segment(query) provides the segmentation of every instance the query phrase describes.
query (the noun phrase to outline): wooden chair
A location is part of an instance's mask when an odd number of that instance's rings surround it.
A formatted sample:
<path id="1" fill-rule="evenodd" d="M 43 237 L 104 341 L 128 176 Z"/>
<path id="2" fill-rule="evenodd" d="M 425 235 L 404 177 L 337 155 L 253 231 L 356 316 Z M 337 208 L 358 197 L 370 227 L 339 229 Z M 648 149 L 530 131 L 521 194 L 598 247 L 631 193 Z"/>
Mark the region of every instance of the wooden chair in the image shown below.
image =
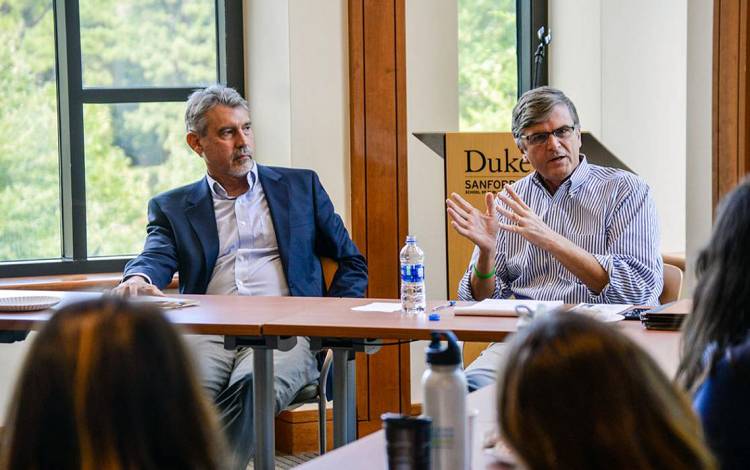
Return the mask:
<path id="1" fill-rule="evenodd" d="M 665 263 L 663 273 L 664 284 L 662 292 L 659 298 L 659 302 L 663 304 L 675 301 L 680 297 L 682 286 L 683 276 L 683 272 L 679 267 Z"/>

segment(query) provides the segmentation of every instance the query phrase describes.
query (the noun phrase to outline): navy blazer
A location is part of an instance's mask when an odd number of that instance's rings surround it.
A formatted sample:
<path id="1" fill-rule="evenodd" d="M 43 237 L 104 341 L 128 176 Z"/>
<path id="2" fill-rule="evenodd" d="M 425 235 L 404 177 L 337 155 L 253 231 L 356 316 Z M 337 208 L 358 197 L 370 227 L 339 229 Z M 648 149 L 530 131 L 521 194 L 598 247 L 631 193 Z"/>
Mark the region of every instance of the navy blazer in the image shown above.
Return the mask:
<path id="1" fill-rule="evenodd" d="M 259 181 L 265 193 L 276 235 L 279 252 L 290 294 L 294 296 L 318 296 L 363 297 L 367 286 L 367 267 L 365 259 L 354 244 L 315 172 L 310 170 L 258 166 Z M 125 266 L 125 276 L 140 273 L 148 275 L 155 286 L 161 289 L 168 285 L 175 272 L 179 272 L 179 291 L 186 294 L 205 294 L 218 254 L 219 243 L 212 197 L 206 177 L 194 183 L 162 193 L 149 201 L 147 235 L 143 252 Z M 338 262 L 338 269 L 327 292 L 319 257 L 328 257 Z"/>

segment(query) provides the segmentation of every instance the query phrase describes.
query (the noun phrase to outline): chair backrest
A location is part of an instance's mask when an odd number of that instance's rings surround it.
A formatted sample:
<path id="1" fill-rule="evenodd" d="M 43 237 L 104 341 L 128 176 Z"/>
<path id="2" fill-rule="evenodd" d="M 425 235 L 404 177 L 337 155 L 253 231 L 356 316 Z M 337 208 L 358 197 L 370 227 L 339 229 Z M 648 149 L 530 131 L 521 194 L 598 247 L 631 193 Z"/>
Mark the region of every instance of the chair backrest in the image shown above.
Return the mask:
<path id="1" fill-rule="evenodd" d="M 324 257 L 320 257 L 321 266 L 323 271 L 324 283 L 326 290 L 330 287 L 334 276 L 338 268 L 338 262 L 332 258 Z"/>
<path id="2" fill-rule="evenodd" d="M 682 270 L 676 266 L 669 264 L 664 264 L 663 275 L 664 283 L 662 292 L 659 298 L 660 303 L 663 304 L 676 301 L 680 296 L 682 286 L 683 274 Z"/>

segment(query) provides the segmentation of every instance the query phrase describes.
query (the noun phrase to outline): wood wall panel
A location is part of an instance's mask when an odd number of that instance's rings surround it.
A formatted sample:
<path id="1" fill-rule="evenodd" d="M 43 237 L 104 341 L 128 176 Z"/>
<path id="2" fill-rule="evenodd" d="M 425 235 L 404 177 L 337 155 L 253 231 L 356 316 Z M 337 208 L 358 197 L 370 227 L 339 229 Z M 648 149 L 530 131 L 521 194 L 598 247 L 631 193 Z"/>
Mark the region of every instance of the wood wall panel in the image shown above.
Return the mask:
<path id="1" fill-rule="evenodd" d="M 747 0 L 714 0 L 713 87 L 713 131 L 712 192 L 714 205 L 745 176 L 750 168 L 750 121 L 747 116 L 750 106 L 750 76 L 747 69 L 750 50 L 750 37 L 748 33 L 750 21 L 750 11 Z"/>
<path id="2" fill-rule="evenodd" d="M 352 186 L 352 230 L 355 241 L 367 256 L 369 273 L 368 296 L 398 299 L 399 279 L 398 251 L 408 231 L 406 156 L 405 61 L 405 7 L 404 0 L 349 0 L 349 17 L 350 102 Z M 409 346 L 384 346 L 377 354 L 358 359 L 358 413 L 360 436 L 380 428 L 380 414 L 387 411 L 403 411 L 405 403 L 410 407 L 409 370 Z"/>
<path id="3" fill-rule="evenodd" d="M 353 239 L 364 255 L 368 258 L 367 241 L 366 195 L 364 191 L 366 174 L 365 145 L 364 104 L 364 38 L 363 31 L 364 27 L 363 6 L 362 1 L 350 1 L 348 7 L 349 69 L 350 85 L 350 165 L 351 171 L 352 233 Z M 368 390 L 368 357 L 362 353 L 357 353 L 356 366 L 357 372 L 356 382 L 357 394 L 357 412 L 358 420 L 369 420 L 368 395 L 361 392 Z"/>
<path id="4" fill-rule="evenodd" d="M 408 233 L 408 205 L 407 140 L 406 85 L 405 11 L 405 0 L 395 2 L 396 77 L 396 125 L 397 147 L 397 179 L 399 199 L 398 214 L 399 223 L 397 245 L 402 246 Z M 399 347 L 400 351 L 401 363 L 406 365 L 400 368 L 400 409 L 402 413 L 409 413 L 411 409 L 411 395 L 410 382 L 411 378 L 410 357 L 410 344 L 404 344 Z M 399 289 L 400 278 L 397 274 L 397 289 Z"/>
<path id="5" fill-rule="evenodd" d="M 366 202 L 365 192 L 361 190 L 365 185 L 366 170 L 365 165 L 365 158 L 364 92 L 364 65 L 363 6 L 361 1 L 350 1 L 348 6 L 349 54 L 350 119 L 350 152 L 352 219 L 352 233 L 353 239 L 365 256 L 367 256 L 367 235 Z"/>

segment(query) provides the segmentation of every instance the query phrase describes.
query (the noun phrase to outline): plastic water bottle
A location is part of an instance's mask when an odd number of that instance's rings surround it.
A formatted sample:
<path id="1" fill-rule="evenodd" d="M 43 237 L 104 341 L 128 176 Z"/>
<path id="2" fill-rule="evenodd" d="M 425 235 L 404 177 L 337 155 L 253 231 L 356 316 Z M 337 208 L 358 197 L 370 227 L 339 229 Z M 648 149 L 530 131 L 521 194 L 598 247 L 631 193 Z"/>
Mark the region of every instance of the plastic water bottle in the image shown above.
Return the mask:
<path id="1" fill-rule="evenodd" d="M 412 236 L 407 236 L 405 245 L 402 249 L 400 253 L 401 287 L 401 298 L 402 310 L 407 314 L 412 314 L 423 313 L 425 309 L 424 254 L 422 250 L 417 246 L 416 238 Z"/>
<path id="2" fill-rule="evenodd" d="M 469 456 L 470 442 L 468 442 L 466 405 L 467 383 L 461 364 L 462 360 L 461 352 L 455 335 L 449 331 L 444 332 L 433 332 L 431 342 L 426 351 L 427 368 L 422 378 L 424 413 L 432 419 L 431 457 L 433 470 L 460 470 L 470 468 Z M 446 340 L 446 344 L 442 344 L 440 340 Z"/>

